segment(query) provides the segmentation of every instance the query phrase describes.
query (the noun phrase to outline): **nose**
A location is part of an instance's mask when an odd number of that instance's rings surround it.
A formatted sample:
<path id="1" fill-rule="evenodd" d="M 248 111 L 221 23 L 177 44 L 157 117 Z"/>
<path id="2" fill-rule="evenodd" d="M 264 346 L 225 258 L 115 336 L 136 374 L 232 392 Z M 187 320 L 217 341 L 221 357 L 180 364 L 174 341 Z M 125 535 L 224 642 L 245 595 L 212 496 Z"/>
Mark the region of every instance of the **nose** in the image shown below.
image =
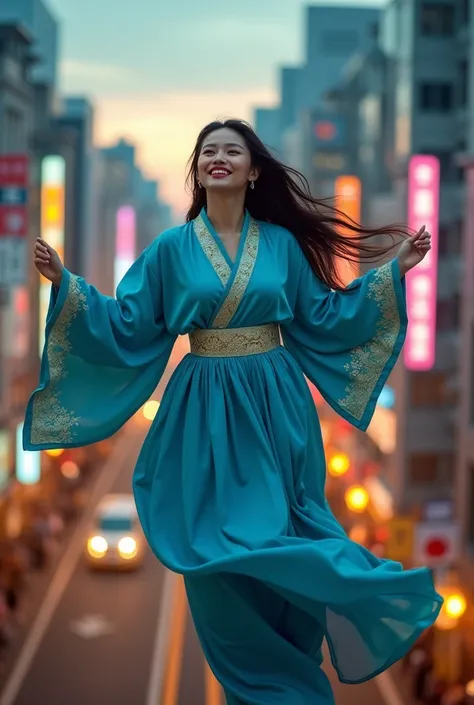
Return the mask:
<path id="1" fill-rule="evenodd" d="M 223 155 L 219 152 L 217 152 L 214 157 L 213 159 L 213 163 L 217 164 L 221 164 L 226 162 L 225 156 Z"/>

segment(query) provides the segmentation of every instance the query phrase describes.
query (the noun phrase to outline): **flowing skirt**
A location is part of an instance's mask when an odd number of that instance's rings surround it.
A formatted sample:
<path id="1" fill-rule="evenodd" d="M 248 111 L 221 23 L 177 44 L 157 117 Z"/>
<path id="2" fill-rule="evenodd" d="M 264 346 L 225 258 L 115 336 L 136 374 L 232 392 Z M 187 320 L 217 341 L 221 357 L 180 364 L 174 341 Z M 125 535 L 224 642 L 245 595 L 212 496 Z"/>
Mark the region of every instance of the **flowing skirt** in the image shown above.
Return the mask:
<path id="1" fill-rule="evenodd" d="M 329 684 L 321 668 L 323 638 L 327 641 L 333 664 L 342 683 L 359 683 L 374 677 L 401 658 L 437 616 L 443 601 L 434 589 L 431 572 L 427 569 L 403 570 L 400 564 L 378 558 L 349 539 L 333 515 L 325 498 L 325 458 L 320 426 L 311 394 L 299 367 L 288 352 L 281 347 L 266 353 L 243 357 L 205 358 L 190 354 L 184 358 L 169 383 L 158 414 L 144 444 L 134 475 L 134 493 L 146 538 L 159 560 L 173 571 L 183 574 L 194 623 L 208 662 L 224 688 L 229 705 L 262 705 L 281 703 L 292 705 L 330 705 L 333 701 Z"/>

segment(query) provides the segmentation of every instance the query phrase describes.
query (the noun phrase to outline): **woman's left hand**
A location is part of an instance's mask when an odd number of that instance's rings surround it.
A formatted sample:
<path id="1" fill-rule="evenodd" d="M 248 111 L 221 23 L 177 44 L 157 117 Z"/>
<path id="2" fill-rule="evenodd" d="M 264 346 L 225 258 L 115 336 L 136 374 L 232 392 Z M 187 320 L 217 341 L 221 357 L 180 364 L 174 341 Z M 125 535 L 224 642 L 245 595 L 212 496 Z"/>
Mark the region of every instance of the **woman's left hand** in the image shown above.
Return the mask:
<path id="1" fill-rule="evenodd" d="M 417 233 L 403 242 L 400 248 L 397 256 L 402 277 L 411 269 L 421 262 L 431 248 L 431 235 L 423 225 Z"/>

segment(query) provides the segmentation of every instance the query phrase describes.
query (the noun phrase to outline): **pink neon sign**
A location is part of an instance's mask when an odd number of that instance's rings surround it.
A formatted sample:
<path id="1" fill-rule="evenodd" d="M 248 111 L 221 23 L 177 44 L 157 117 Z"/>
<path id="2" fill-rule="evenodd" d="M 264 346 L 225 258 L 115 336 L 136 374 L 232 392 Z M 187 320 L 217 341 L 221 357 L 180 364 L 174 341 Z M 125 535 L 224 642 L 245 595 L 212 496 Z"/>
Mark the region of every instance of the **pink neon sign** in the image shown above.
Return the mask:
<path id="1" fill-rule="evenodd" d="M 416 231 L 424 224 L 432 237 L 432 249 L 420 264 L 409 272 L 406 277 L 408 314 L 409 323 L 404 351 L 405 366 L 410 370 L 421 371 L 432 369 L 435 361 L 437 277 L 439 211 L 439 183 L 440 179 L 439 160 L 432 155 L 415 155 L 410 159 L 408 179 L 408 226 Z"/>
<path id="2" fill-rule="evenodd" d="M 136 224 L 135 209 L 131 206 L 121 206 L 117 212 L 116 249 L 116 257 L 126 259 L 133 261 L 135 254 L 135 242 Z"/>

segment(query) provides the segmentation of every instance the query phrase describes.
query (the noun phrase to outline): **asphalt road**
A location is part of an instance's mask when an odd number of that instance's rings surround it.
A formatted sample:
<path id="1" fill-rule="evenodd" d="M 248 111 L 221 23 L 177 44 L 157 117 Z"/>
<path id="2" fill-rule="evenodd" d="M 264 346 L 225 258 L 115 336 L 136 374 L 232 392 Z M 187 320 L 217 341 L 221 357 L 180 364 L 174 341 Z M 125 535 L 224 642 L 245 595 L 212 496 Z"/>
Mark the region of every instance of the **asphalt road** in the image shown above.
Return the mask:
<path id="1" fill-rule="evenodd" d="M 0 705 L 133 705 L 225 705 L 222 692 L 206 665 L 189 614 L 182 579 L 165 571 L 150 553 L 143 567 L 135 573 L 93 573 L 84 565 L 81 554 L 87 532 L 83 526 L 72 539 L 71 546 L 52 581 L 49 593 L 0 700 Z M 105 468 L 95 495 L 95 503 L 103 493 L 129 491 L 132 470 L 142 438 L 142 430 L 133 429 L 122 442 L 123 449 Z M 382 696 L 375 682 L 355 687 L 342 686 L 333 679 L 337 705 L 353 705 L 356 701 L 369 705 L 402 705 L 404 701 Z"/>

